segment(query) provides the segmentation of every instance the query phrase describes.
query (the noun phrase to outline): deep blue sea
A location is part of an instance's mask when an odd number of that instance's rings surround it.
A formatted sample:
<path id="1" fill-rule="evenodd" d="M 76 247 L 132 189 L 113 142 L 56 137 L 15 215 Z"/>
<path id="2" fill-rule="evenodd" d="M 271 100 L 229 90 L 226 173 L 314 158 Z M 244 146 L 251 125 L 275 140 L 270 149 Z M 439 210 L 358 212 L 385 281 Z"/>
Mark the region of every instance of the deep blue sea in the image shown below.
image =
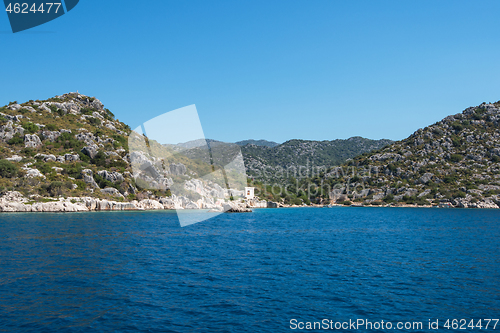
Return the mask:
<path id="1" fill-rule="evenodd" d="M 46 214 L 0 214 L 0 332 L 293 332 L 291 320 L 296 324 L 325 320 L 341 323 L 360 319 L 375 322 L 423 322 L 423 329 L 398 330 L 393 327 L 391 331 L 428 332 L 428 319 L 439 320 L 439 331 L 466 331 L 441 328 L 447 319 L 475 320 L 500 318 L 500 210 L 400 208 L 337 208 L 256 209 L 253 213 L 220 215 L 207 221 L 180 229 L 175 212 L 121 212 Z M 492 323 L 486 331 L 483 322 L 483 331 L 494 332 Z M 495 329 L 500 333 L 500 322 Z M 470 332 L 482 330 L 467 328 Z"/>

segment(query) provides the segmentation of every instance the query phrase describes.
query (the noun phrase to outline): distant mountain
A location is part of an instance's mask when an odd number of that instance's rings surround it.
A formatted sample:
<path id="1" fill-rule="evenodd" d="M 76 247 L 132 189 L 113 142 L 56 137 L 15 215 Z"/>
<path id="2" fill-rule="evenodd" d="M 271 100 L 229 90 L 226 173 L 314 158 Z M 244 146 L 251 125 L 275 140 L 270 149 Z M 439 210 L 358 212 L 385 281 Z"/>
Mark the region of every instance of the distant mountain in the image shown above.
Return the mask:
<path id="1" fill-rule="evenodd" d="M 244 158 L 247 174 L 251 177 L 262 180 L 280 180 L 288 177 L 286 174 L 282 174 L 281 171 L 292 168 L 318 168 L 323 166 L 328 167 L 342 164 L 348 159 L 364 153 L 379 149 L 394 142 L 386 139 L 378 140 L 373 140 L 360 137 L 353 137 L 345 140 L 339 139 L 331 141 L 323 141 L 291 140 L 274 147 L 251 145 L 246 145 L 241 147 Z"/>
<path id="2" fill-rule="evenodd" d="M 317 141 L 293 139 L 281 144 L 265 140 L 246 140 L 233 143 L 227 143 L 211 139 L 201 139 L 170 146 L 177 151 L 181 151 L 191 159 L 206 159 L 208 146 L 212 151 L 212 157 L 222 161 L 236 154 L 235 149 L 240 148 L 244 159 L 247 175 L 254 179 L 275 181 L 280 182 L 290 177 L 281 171 L 300 167 L 308 169 L 337 166 L 358 155 L 382 148 L 394 142 L 386 139 L 374 140 L 358 137 L 353 137 L 345 140 L 340 139 L 329 141 Z"/>
<path id="3" fill-rule="evenodd" d="M 182 143 L 174 144 L 176 145 L 170 144 L 164 144 L 164 146 L 172 147 L 175 150 L 182 150 L 196 148 L 202 148 L 212 145 L 210 144 L 224 143 L 221 141 L 210 139 L 196 139 L 198 140 L 194 140 Z"/>
<path id="4" fill-rule="evenodd" d="M 261 139 L 262 140 L 258 140 L 248 139 L 250 140 L 245 140 L 236 142 L 237 145 L 241 146 L 250 145 L 250 144 L 258 146 L 271 147 L 275 147 L 279 145 L 279 143 L 274 142 Z"/>

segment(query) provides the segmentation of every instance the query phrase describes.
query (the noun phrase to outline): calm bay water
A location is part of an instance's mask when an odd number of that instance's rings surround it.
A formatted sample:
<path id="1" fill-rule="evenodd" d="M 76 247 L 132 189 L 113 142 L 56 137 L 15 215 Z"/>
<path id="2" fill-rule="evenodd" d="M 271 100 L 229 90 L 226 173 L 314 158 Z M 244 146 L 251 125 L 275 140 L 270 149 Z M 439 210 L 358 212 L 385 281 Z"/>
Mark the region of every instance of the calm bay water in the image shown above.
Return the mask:
<path id="1" fill-rule="evenodd" d="M 325 318 L 337 321 L 362 318 L 377 321 L 423 321 L 426 325 L 429 319 L 500 318 L 500 210 L 364 208 L 339 208 L 261 209 L 249 214 L 222 214 L 211 220 L 180 229 L 175 212 L 117 212 L 61 214 L 0 214 L 0 332 L 273 332 L 290 331 L 290 320 L 319 321 Z"/>

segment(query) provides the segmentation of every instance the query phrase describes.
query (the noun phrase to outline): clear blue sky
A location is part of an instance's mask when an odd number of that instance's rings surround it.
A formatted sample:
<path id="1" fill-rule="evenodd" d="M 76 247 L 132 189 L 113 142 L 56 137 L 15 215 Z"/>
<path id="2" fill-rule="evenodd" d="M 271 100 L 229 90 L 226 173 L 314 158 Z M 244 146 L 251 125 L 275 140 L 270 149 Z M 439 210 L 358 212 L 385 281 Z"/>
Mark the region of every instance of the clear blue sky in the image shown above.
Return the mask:
<path id="1" fill-rule="evenodd" d="M 293 138 L 323 140 L 361 136 L 372 138 L 402 139 L 416 130 L 472 105 L 500 100 L 500 1 L 336 1 L 332 0 L 292 1 L 233 1 L 211 0 L 195 1 L 113 1 L 81 0 L 79 5 L 63 17 L 28 31 L 12 35 L 6 13 L 0 14 L 1 68 L 0 105 L 15 100 L 43 99 L 75 90 L 100 99 L 119 119 L 134 127 L 164 112 L 196 104 L 206 137 L 227 141 L 236 141 L 251 138 L 282 142 Z"/>

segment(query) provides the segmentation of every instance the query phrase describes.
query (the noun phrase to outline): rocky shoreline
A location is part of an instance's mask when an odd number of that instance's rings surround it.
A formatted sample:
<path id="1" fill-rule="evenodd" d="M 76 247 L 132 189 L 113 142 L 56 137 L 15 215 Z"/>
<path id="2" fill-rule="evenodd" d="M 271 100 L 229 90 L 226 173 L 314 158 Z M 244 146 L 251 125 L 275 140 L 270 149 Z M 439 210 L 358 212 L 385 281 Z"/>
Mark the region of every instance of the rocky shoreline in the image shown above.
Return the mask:
<path id="1" fill-rule="evenodd" d="M 9 191 L 0 197 L 0 212 L 81 212 L 104 211 L 148 211 L 152 210 L 203 209 L 203 207 L 193 207 L 192 205 L 187 208 L 175 204 L 173 200 L 168 198 L 152 199 L 145 199 L 140 201 L 122 202 L 88 197 L 44 198 L 40 201 L 31 200 L 20 193 L 15 191 Z M 308 206 L 304 205 L 287 205 L 279 203 L 255 200 L 245 200 L 243 201 L 228 201 L 210 210 L 216 212 L 224 212 L 231 213 L 252 212 L 252 208 L 273 208 L 328 207 L 388 207 L 411 208 L 482 208 L 497 209 L 499 208 L 496 204 L 492 203 L 488 205 L 461 205 L 461 202 L 456 205 L 413 205 L 409 204 L 367 205 L 356 203 L 350 205 L 334 204 L 328 206 L 324 205 L 312 205 Z"/>
<path id="2" fill-rule="evenodd" d="M 89 197 L 47 198 L 40 198 L 36 201 L 31 198 L 27 198 L 17 191 L 8 191 L 0 197 L 0 212 L 78 212 L 101 211 L 135 211 L 158 210 L 197 209 L 202 209 L 206 207 L 191 204 L 184 207 L 177 201 L 170 198 L 148 199 L 137 201 L 126 202 L 114 201 Z M 231 201 L 225 202 L 213 209 L 218 211 L 227 212 L 251 212 L 251 208 L 267 208 L 268 204 L 266 201 L 252 200 L 247 200 L 243 201 Z"/>
<path id="3" fill-rule="evenodd" d="M 491 203 L 486 202 L 481 202 L 478 204 L 465 205 L 463 204 L 461 205 L 459 204 L 455 206 L 448 204 L 431 205 L 405 204 L 402 203 L 394 204 L 375 205 L 354 203 L 350 205 L 337 204 L 329 205 L 332 207 L 362 207 L 395 208 L 459 208 L 482 209 L 499 209 L 498 205 Z M 323 207 L 328 207 L 327 205 Z"/>

